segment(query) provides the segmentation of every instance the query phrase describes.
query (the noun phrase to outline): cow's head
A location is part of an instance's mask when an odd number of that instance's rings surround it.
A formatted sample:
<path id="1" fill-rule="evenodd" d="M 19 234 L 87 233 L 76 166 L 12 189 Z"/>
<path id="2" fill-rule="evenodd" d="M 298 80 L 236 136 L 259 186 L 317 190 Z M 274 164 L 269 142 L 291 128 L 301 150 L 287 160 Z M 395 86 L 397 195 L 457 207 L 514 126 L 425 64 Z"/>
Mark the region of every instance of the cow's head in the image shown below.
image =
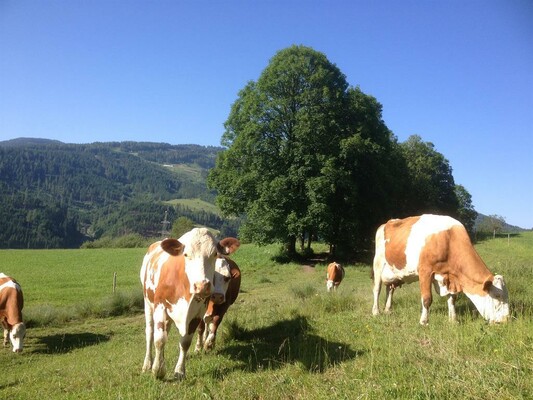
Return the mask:
<path id="1" fill-rule="evenodd" d="M 215 272 L 213 281 L 214 285 L 214 291 L 211 296 L 211 300 L 216 304 L 221 304 L 225 301 L 225 297 L 229 284 L 231 277 L 231 268 L 229 263 L 226 258 L 222 257 L 218 257 L 215 264 Z"/>
<path id="2" fill-rule="evenodd" d="M 166 239 L 162 241 L 161 245 L 164 250 L 173 255 L 183 255 L 185 262 L 185 272 L 190 283 L 190 289 L 191 293 L 201 298 L 208 298 L 213 292 L 213 279 L 215 271 L 215 262 L 219 254 L 228 255 L 237 250 L 240 244 L 238 240 L 234 238 L 225 238 L 218 243 L 210 231 L 205 228 L 195 228 L 181 236 L 178 240 L 174 239 Z"/>
<path id="3" fill-rule="evenodd" d="M 498 323 L 507 322 L 509 315 L 509 304 L 508 291 L 504 280 L 501 275 L 495 275 L 492 279 L 488 279 L 484 282 L 483 289 L 488 295 L 485 298 L 482 309 L 480 309 L 480 312 L 486 320 L 492 323 Z"/>
<path id="4" fill-rule="evenodd" d="M 26 330 L 25 325 L 24 323 L 17 323 L 19 324 L 15 324 L 9 332 L 9 337 L 11 342 L 13 346 L 13 352 L 18 352 L 16 353 L 22 352 L 23 348 L 23 340 L 26 334 Z"/>

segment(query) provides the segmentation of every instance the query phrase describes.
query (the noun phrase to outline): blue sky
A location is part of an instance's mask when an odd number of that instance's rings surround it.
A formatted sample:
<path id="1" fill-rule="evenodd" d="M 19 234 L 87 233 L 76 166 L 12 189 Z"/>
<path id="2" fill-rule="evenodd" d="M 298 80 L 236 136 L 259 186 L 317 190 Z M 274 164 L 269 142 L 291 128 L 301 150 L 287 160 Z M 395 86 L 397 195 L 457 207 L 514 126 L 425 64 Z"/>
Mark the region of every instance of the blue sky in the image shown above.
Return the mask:
<path id="1" fill-rule="evenodd" d="M 237 94 L 249 80 L 256 80 L 277 51 L 294 44 L 309 46 L 325 54 L 345 74 L 350 84 L 375 97 L 383 106 L 383 119 L 401 142 L 416 133 L 429 142 L 450 161 L 456 183 L 464 185 L 471 194 L 477 212 L 502 215 L 508 223 L 533 229 L 533 0 L 390 1 L 295 1 L 291 0 L 253 1 L 182 1 L 96 0 L 90 1 L 0 0 L 0 141 L 20 137 L 50 138 L 69 143 L 89 143 L 97 141 L 146 141 L 184 144 L 219 145 L 224 123 Z"/>

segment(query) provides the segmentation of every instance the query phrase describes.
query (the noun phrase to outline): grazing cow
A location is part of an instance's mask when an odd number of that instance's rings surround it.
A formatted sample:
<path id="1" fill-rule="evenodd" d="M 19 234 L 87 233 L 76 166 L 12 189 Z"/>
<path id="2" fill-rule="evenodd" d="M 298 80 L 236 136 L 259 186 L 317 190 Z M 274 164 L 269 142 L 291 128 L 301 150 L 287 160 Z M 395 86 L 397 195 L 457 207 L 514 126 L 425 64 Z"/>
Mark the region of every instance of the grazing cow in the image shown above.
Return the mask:
<path id="1" fill-rule="evenodd" d="M 328 292 L 331 292 L 332 290 L 336 290 L 342 281 L 345 275 L 345 271 L 341 264 L 335 262 L 331 262 L 327 267 L 326 274 L 326 287 Z"/>
<path id="2" fill-rule="evenodd" d="M 508 293 L 503 277 L 490 272 L 472 245 L 466 230 L 460 222 L 450 217 L 434 215 L 424 215 L 402 219 L 394 219 L 379 227 L 376 234 L 376 250 L 373 267 L 374 291 L 373 315 L 379 314 L 378 300 L 382 282 L 386 287 L 387 296 L 385 312 L 390 312 L 394 289 L 404 284 L 419 280 L 422 308 L 420 324 L 428 325 L 429 308 L 432 302 L 431 283 L 441 296 L 448 296 L 448 314 L 451 321 L 456 321 L 455 300 L 457 293 L 464 292 L 474 304 L 482 316 L 490 322 L 506 322 L 509 314 Z"/>
<path id="3" fill-rule="evenodd" d="M 219 254 L 227 255 L 235 251 L 241 245 L 237 239 L 227 237 L 218 243 L 206 228 L 195 228 L 178 239 L 168 239 L 152 244 L 144 258 L 140 274 L 144 294 L 146 329 L 146 354 L 143 366 L 143 371 L 151 370 L 156 378 L 162 379 L 165 374 L 164 349 L 172 319 L 181 335 L 179 347 L 180 351 L 174 375 L 177 379 L 185 378 L 185 358 L 195 331 L 205 312 L 209 298 L 213 293 L 213 279 L 216 259 Z M 155 356 L 152 363 L 152 343 L 155 347 Z"/>
<path id="4" fill-rule="evenodd" d="M 0 321 L 4 330 L 4 348 L 11 341 L 13 348 L 13 352 L 22 352 L 23 348 L 23 341 L 26 331 L 25 325 L 22 318 L 23 300 L 23 294 L 20 285 L 13 279 L 0 272 Z"/>
<path id="5" fill-rule="evenodd" d="M 223 282 L 225 289 L 225 297 L 217 302 L 212 296 L 203 319 L 200 323 L 198 329 L 198 338 L 195 350 L 200 351 L 203 347 L 206 351 L 214 348 L 216 339 L 216 334 L 224 316 L 229 308 L 236 300 L 240 291 L 241 277 L 240 269 L 234 261 L 225 257 L 219 257 L 216 263 L 215 282 Z M 229 275 L 224 274 L 227 269 L 229 269 Z M 218 272 L 222 269 L 224 272 Z"/>

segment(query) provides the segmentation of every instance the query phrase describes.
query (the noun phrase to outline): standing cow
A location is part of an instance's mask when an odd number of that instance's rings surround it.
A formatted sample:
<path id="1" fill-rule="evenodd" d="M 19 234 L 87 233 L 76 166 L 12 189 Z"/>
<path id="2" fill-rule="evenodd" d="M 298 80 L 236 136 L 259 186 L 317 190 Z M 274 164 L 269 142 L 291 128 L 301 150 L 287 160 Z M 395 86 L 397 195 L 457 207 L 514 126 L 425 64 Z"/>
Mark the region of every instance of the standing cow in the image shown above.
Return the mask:
<path id="1" fill-rule="evenodd" d="M 144 294 L 146 329 L 146 354 L 142 371 L 152 370 L 155 377 L 161 379 L 165 374 L 164 349 L 172 319 L 181 335 L 179 347 L 180 351 L 174 375 L 177 379 L 185 378 L 185 358 L 195 331 L 206 310 L 208 300 L 213 293 L 213 279 L 217 255 L 227 255 L 235 251 L 239 246 L 239 240 L 232 238 L 227 238 L 217 242 L 206 228 L 195 228 L 178 239 L 168 239 L 152 244 L 144 258 L 140 274 Z M 155 345 L 155 356 L 152 363 L 152 345 Z"/>
<path id="2" fill-rule="evenodd" d="M 335 262 L 331 262 L 327 267 L 326 274 L 326 287 L 328 292 L 331 292 L 333 289 L 335 292 L 342 281 L 345 275 L 345 271 L 341 264 Z"/>
<path id="3" fill-rule="evenodd" d="M 15 280 L 0 272 L 0 321 L 3 327 L 4 333 L 4 347 L 11 341 L 13 348 L 13 352 L 22 352 L 23 348 L 23 341 L 26 331 L 25 325 L 22 318 L 23 300 L 23 295 L 21 287 Z"/>
<path id="4" fill-rule="evenodd" d="M 473 247 L 466 230 L 460 222 L 448 216 L 424 215 L 402 219 L 394 219 L 379 227 L 376 234 L 376 249 L 373 268 L 374 289 L 373 315 L 379 314 L 378 301 L 382 282 L 386 287 L 387 295 L 385 313 L 391 310 L 394 289 L 405 283 L 410 283 L 419 280 L 422 308 L 420 324 L 427 325 L 429 310 L 432 300 L 431 283 L 441 296 L 448 296 L 449 320 L 456 321 L 455 300 L 457 293 L 464 292 L 474 304 L 482 316 L 490 322 L 505 322 L 509 316 L 508 293 L 503 277 L 491 273 Z"/>
<path id="5" fill-rule="evenodd" d="M 215 282 L 222 282 L 225 287 L 225 296 L 222 300 L 217 302 L 213 296 L 210 301 L 203 319 L 200 323 L 198 329 L 198 338 L 195 350 L 200 351 L 203 347 L 206 351 L 213 349 L 215 345 L 217 331 L 222 321 L 224 316 L 229 308 L 236 300 L 240 291 L 241 279 L 241 271 L 234 261 L 225 257 L 219 257 L 216 263 Z M 229 275 L 225 275 L 226 269 L 229 269 Z"/>

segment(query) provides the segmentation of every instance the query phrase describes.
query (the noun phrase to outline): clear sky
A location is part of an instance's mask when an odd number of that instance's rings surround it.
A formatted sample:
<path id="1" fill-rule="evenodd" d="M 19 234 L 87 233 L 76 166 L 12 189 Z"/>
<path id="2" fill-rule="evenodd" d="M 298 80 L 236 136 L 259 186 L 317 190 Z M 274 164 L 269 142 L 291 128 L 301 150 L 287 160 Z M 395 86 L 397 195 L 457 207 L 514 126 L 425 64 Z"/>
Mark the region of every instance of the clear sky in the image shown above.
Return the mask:
<path id="1" fill-rule="evenodd" d="M 383 106 L 383 119 L 401 142 L 416 133 L 429 142 L 450 161 L 456 183 L 464 185 L 471 194 L 477 212 L 502 215 L 508 223 L 533 229 L 533 1 L 529 0 L 383 0 L 377 1 L 293 0 L 189 1 L 91 0 L 0 0 L 0 141 L 21 137 L 49 138 L 69 143 L 89 143 L 97 141 L 145 141 L 181 144 L 219 145 L 224 123 L 239 92 L 249 80 L 256 80 L 277 51 L 295 44 L 308 46 L 323 53 L 346 75 L 349 84 L 376 98 Z"/>

